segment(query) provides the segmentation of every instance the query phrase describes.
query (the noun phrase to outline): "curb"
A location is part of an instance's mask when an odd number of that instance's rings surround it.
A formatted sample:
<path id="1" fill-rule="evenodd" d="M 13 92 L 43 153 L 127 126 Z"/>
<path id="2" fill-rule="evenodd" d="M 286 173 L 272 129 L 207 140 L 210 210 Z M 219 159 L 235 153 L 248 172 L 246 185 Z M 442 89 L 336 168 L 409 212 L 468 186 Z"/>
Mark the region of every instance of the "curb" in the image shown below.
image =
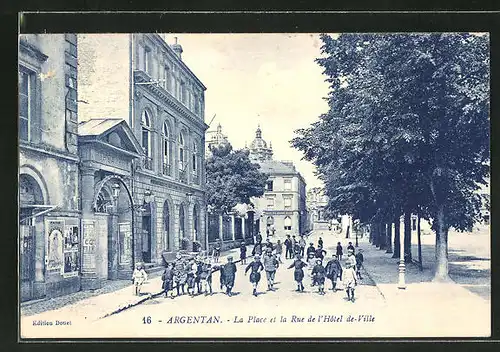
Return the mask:
<path id="1" fill-rule="evenodd" d="M 165 292 L 161 290 L 158 292 L 154 293 L 150 293 L 141 298 L 134 302 L 129 303 L 118 308 L 101 316 L 100 316 L 93 321 L 95 321 L 103 319 L 116 314 L 139 305 L 150 299 L 155 298 L 159 296 Z M 232 262 L 236 264 L 242 261 L 241 260 L 237 260 Z M 251 255 L 246 257 L 248 258 L 252 258 L 253 256 Z M 172 287 L 175 288 L 176 286 Z"/>

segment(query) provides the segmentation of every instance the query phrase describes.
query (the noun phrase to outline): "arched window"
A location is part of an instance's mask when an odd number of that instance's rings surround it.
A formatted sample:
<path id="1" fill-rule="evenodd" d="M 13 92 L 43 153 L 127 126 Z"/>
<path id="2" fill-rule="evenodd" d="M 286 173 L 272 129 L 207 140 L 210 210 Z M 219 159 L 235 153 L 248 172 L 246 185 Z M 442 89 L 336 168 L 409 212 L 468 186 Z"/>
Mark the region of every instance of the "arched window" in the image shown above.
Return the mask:
<path id="1" fill-rule="evenodd" d="M 193 141 L 193 146 L 192 163 L 192 167 L 193 179 L 194 183 L 199 184 L 198 164 L 199 157 L 198 156 L 198 146 L 196 142 L 197 141 Z"/>
<path id="2" fill-rule="evenodd" d="M 290 217 L 288 216 L 287 215 L 284 219 L 284 230 L 291 230 L 292 226 L 292 221 Z"/>
<path id="3" fill-rule="evenodd" d="M 198 207 L 196 204 L 193 208 L 193 220 L 194 236 L 194 240 L 199 240 L 199 230 Z"/>
<path id="4" fill-rule="evenodd" d="M 151 121 L 149 113 L 145 110 L 144 110 L 141 117 L 142 142 L 142 146 L 145 155 L 143 167 L 147 169 L 152 170 L 152 166 L 151 143 Z"/>
<path id="5" fill-rule="evenodd" d="M 182 240 L 185 236 L 185 219 L 184 206 L 182 205 L 180 205 L 179 210 L 179 239 Z"/>
<path id="6" fill-rule="evenodd" d="M 269 226 L 274 224 L 274 218 L 271 216 L 270 215 L 267 219 L 267 225 L 269 225 Z"/>
<path id="7" fill-rule="evenodd" d="M 163 125 L 162 136 L 163 146 L 163 174 L 166 175 L 170 176 L 171 174 L 171 156 L 170 135 L 168 125 L 166 121 L 165 121 Z"/>
<path id="8" fill-rule="evenodd" d="M 185 140 L 183 132 L 179 133 L 178 141 L 179 147 L 178 145 L 179 151 L 179 174 L 181 181 L 186 181 L 186 157 L 185 144 Z"/>

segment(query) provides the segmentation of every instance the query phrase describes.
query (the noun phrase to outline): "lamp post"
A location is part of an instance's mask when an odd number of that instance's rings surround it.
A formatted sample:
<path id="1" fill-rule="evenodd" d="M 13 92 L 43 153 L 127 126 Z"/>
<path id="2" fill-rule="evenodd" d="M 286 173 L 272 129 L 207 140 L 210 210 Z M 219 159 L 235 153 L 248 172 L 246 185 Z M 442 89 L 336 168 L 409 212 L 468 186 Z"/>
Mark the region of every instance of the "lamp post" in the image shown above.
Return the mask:
<path id="1" fill-rule="evenodd" d="M 112 196 L 114 203 L 115 207 L 117 205 L 117 201 L 119 196 L 120 190 L 120 184 L 116 183 L 114 183 L 111 188 L 112 188 Z"/>
<path id="2" fill-rule="evenodd" d="M 404 231 L 400 231 L 400 254 L 399 273 L 399 277 L 398 288 L 400 289 L 404 289 L 406 288 L 405 277 L 405 272 L 404 251 Z"/>

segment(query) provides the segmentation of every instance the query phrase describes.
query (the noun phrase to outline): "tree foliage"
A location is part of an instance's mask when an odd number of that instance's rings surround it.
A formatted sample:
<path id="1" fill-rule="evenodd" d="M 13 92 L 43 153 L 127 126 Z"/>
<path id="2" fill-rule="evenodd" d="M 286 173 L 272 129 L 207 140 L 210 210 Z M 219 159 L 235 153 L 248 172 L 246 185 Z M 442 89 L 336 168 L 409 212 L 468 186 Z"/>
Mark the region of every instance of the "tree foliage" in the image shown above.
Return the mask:
<path id="1" fill-rule="evenodd" d="M 249 152 L 245 150 L 234 150 L 230 144 L 212 147 L 211 150 L 211 156 L 206 159 L 206 186 L 207 202 L 210 210 L 217 213 L 228 213 L 238 204 L 251 204 L 251 197 L 259 197 L 264 194 L 265 186 L 268 176 L 260 171 L 260 165 L 251 162 L 249 158 Z"/>
<path id="2" fill-rule="evenodd" d="M 314 162 L 330 199 L 328 206 L 330 213 L 348 213 L 364 222 L 391 220 L 405 212 L 418 212 L 426 218 L 434 219 L 433 226 L 437 230 L 438 246 L 445 245 L 448 227 L 466 230 L 478 219 L 481 202 L 476 191 L 489 174 L 489 36 L 466 33 L 434 33 L 430 34 L 342 34 L 336 39 L 322 34 L 322 57 L 316 60 L 322 66 L 330 86 L 328 99 L 330 110 L 308 128 L 297 131 L 297 136 L 290 143 L 303 152 L 305 158 Z M 437 255 L 446 257 L 446 250 Z"/>

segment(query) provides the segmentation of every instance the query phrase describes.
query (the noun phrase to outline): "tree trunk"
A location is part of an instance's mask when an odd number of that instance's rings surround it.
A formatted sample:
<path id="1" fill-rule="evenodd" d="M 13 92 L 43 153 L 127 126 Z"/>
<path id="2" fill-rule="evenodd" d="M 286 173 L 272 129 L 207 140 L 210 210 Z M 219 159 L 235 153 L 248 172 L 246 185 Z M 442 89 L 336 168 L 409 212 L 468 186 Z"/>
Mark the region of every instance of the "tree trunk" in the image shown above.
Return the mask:
<path id="1" fill-rule="evenodd" d="M 372 244 L 373 244 L 373 239 L 374 241 L 373 234 L 374 228 L 373 223 L 370 223 L 369 228 L 369 243 Z"/>
<path id="2" fill-rule="evenodd" d="M 350 225 L 348 225 L 347 228 L 346 233 L 346 237 L 345 237 L 346 239 L 350 238 Z"/>
<path id="3" fill-rule="evenodd" d="M 405 263 L 409 263 L 412 261 L 411 250 L 411 213 L 407 210 L 404 215 L 404 257 Z"/>
<path id="4" fill-rule="evenodd" d="M 389 223 L 387 224 L 386 225 L 386 247 L 387 245 L 386 253 L 393 253 L 392 246 L 392 225 L 393 224 Z"/>
<path id="5" fill-rule="evenodd" d="M 380 227 L 378 222 L 376 223 L 375 224 L 375 230 L 376 228 L 375 235 L 375 243 L 374 243 L 377 248 L 380 246 Z"/>
<path id="6" fill-rule="evenodd" d="M 418 244 L 418 253 L 419 267 L 420 271 L 423 271 L 422 255 L 421 246 L 421 232 L 420 219 L 420 215 L 418 215 L 417 222 L 417 226 Z"/>
<path id="7" fill-rule="evenodd" d="M 439 205 L 438 208 L 437 219 L 436 242 L 436 264 L 435 273 L 433 281 L 443 282 L 444 281 L 451 281 L 451 280 L 448 274 L 448 228 L 445 222 L 444 209 L 444 205 Z"/>
<path id="8" fill-rule="evenodd" d="M 398 215 L 395 220 L 394 242 L 393 250 L 393 254 L 392 258 L 399 258 L 400 256 L 400 218 Z"/>
<path id="9" fill-rule="evenodd" d="M 385 223 L 381 223 L 379 224 L 380 232 L 380 245 L 379 249 L 384 250 L 386 249 L 386 228 Z"/>

